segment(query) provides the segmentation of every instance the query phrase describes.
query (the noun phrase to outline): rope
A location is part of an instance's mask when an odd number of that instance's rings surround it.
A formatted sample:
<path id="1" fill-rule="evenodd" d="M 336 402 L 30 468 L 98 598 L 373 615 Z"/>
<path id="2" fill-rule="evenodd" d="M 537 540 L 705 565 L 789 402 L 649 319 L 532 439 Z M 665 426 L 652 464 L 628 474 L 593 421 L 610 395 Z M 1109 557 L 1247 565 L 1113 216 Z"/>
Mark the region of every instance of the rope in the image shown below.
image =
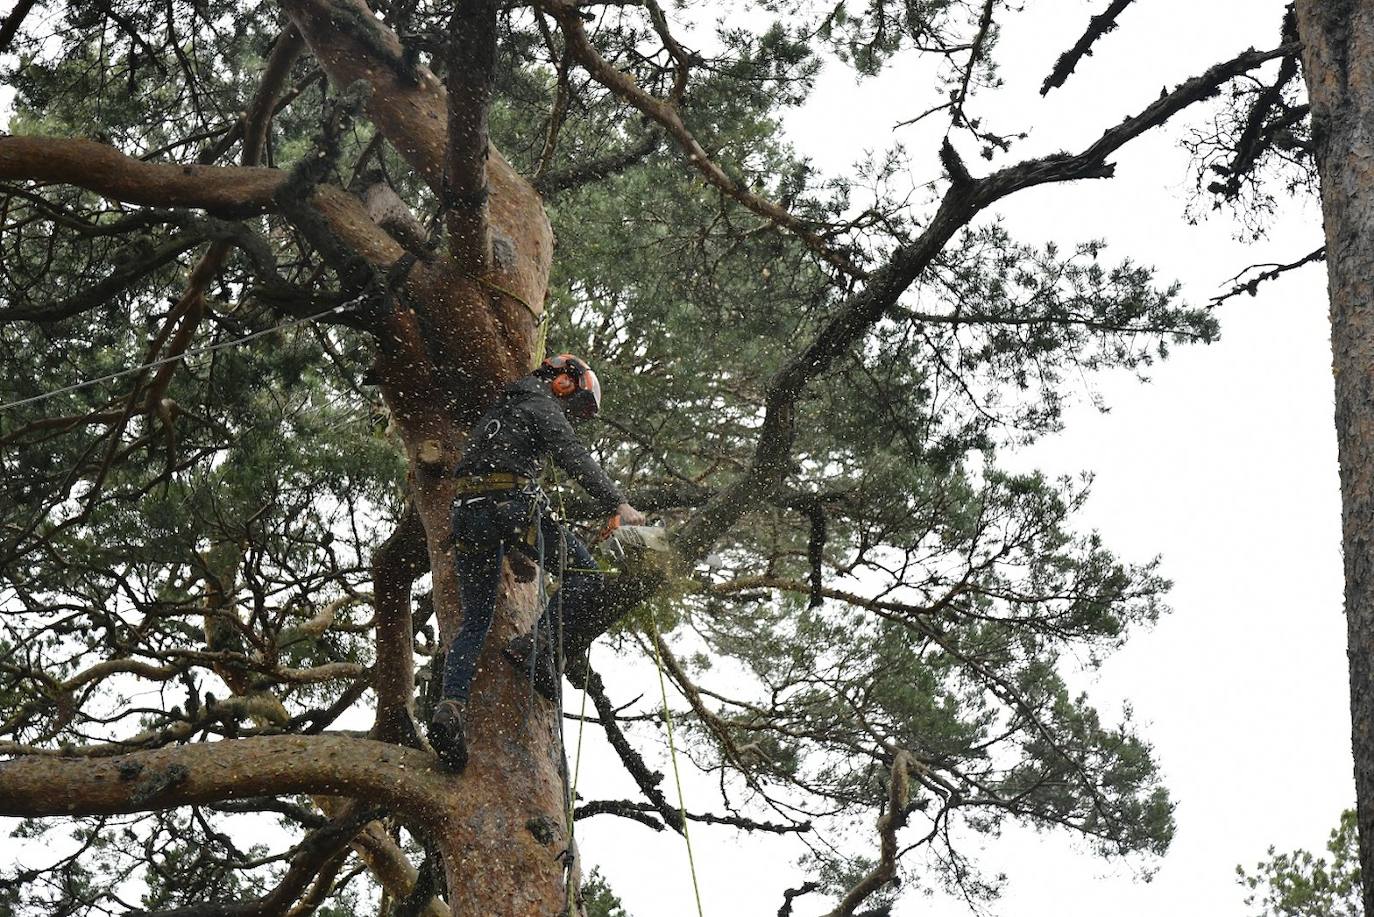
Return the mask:
<path id="1" fill-rule="evenodd" d="M 489 275 L 471 275 L 475 281 L 489 291 L 513 300 L 523 307 L 533 317 L 536 333 L 536 338 L 531 349 L 530 370 L 536 369 L 542 361 L 547 340 L 547 324 L 548 314 L 547 309 L 537 311 L 531 303 L 514 291 L 491 280 Z"/>
<path id="2" fill-rule="evenodd" d="M 351 303 L 344 303 L 318 313 L 255 332 L 239 338 L 185 351 L 179 354 L 162 358 L 116 372 L 63 387 L 49 392 L 0 405 L 0 412 L 99 384 L 189 358 L 195 357 L 242 344 L 267 335 L 281 331 L 343 311 L 349 307 Z"/>
<path id="3" fill-rule="evenodd" d="M 698 916 L 705 917 L 689 829 L 675 740 L 674 725 L 667 697 L 665 676 L 659 646 L 660 639 L 655 611 L 651 607 L 649 611 L 654 647 L 654 655 L 668 736 L 670 756 L 677 793 L 690 874 Z M 575 830 L 574 806 L 580 771 L 582 744 L 586 721 L 587 688 L 584 684 L 579 715 L 579 727 L 571 781 L 567 783 L 567 809 L 569 848 L 574 848 Z M 563 662 L 562 637 L 562 583 L 560 583 L 557 602 L 559 632 L 556 636 L 558 643 L 558 659 L 557 674 L 559 684 L 560 708 L 559 736 L 563 754 L 565 781 L 567 772 L 566 747 L 563 736 L 561 704 Z M 566 531 L 560 527 L 560 577 L 570 572 L 605 573 L 601 568 L 584 570 L 566 567 Z M 574 907 L 573 876 L 570 861 L 566 896 L 568 917 L 576 917 Z M 560 519 L 566 518 L 563 491 L 559 483 L 557 473 L 553 471 L 554 485 L 558 498 Z M 590 669 L 590 647 L 586 666 Z"/>
<path id="4" fill-rule="evenodd" d="M 653 640 L 654 652 L 668 737 L 670 756 L 679 802 L 679 812 L 681 817 L 690 873 L 696 902 L 698 917 L 704 917 L 704 913 L 688 825 L 688 821 L 675 744 L 673 722 L 666 692 L 666 683 L 659 647 L 660 637 L 658 629 L 655 610 L 650 606 L 649 616 Z"/>
<path id="5" fill-rule="evenodd" d="M 543 324 L 546 318 L 546 313 L 535 309 L 528 301 L 515 292 L 491 280 L 488 275 L 475 276 L 477 282 L 491 291 L 498 293 L 515 301 L 525 308 L 532 316 L 538 326 Z"/>
<path id="6" fill-rule="evenodd" d="M 567 532 L 563 521 L 566 517 L 563 491 L 556 471 L 551 471 L 552 479 L 559 506 L 559 586 L 557 594 L 557 630 L 548 627 L 550 639 L 556 641 L 556 660 L 555 677 L 557 682 L 559 739 L 565 790 L 569 857 L 567 864 L 565 895 L 568 917 L 576 917 L 575 907 L 576 893 L 574 887 L 576 847 L 575 840 L 575 808 L 576 788 L 580 767 L 582 741 L 585 722 L 580 720 L 572 779 L 568 775 L 562 696 L 563 673 L 565 661 L 563 650 L 563 617 L 564 583 L 567 572 Z M 584 688 L 580 717 L 585 717 L 586 693 Z"/>
<path id="7" fill-rule="evenodd" d="M 575 839 L 575 808 L 576 790 L 579 779 L 583 737 L 586 723 L 586 711 L 587 691 L 584 683 L 579 714 L 579 726 L 576 745 L 572 782 L 568 794 L 568 832 L 571 846 Z M 568 917 L 576 917 L 574 910 L 574 892 L 572 888 L 572 874 L 570 869 L 568 877 L 568 889 L 566 895 L 568 907 Z M 590 669 L 589 648 L 587 665 Z"/>

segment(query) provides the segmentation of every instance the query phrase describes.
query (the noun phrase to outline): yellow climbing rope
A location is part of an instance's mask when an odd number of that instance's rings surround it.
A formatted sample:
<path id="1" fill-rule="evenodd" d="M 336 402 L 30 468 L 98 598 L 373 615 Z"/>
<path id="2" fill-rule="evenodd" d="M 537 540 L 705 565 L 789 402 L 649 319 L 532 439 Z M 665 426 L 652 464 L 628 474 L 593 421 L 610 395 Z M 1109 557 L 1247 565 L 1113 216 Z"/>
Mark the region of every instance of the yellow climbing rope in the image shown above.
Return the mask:
<path id="1" fill-rule="evenodd" d="M 586 722 L 586 711 L 587 689 L 584 683 L 579 714 L 579 726 L 574 761 L 572 781 L 568 796 L 568 830 L 570 845 L 575 838 L 575 803 L 577 787 L 580 775 L 580 766 L 583 736 Z M 577 917 L 574 911 L 575 891 L 572 886 L 574 880 L 573 871 L 569 870 L 566 897 L 568 908 L 568 917 Z M 588 647 L 586 665 L 590 672 L 590 648 Z M 562 716 L 561 709 L 558 716 Z"/>
<path id="2" fill-rule="evenodd" d="M 490 275 L 474 275 L 474 279 L 490 292 L 509 298 L 523 307 L 531 316 L 535 322 L 536 337 L 531 348 L 531 357 L 530 370 L 536 369 L 542 361 L 547 341 L 548 319 L 547 309 L 536 310 L 530 302 L 514 291 L 492 280 Z"/>
<path id="3" fill-rule="evenodd" d="M 688 825 L 688 821 L 675 743 L 673 722 L 666 691 L 666 684 L 659 646 L 660 639 L 655 610 L 651 606 L 649 617 L 656 665 L 667 731 L 671 762 L 678 796 L 679 808 L 691 879 L 693 887 L 698 917 L 704 917 L 704 913 Z"/>
<path id="4" fill-rule="evenodd" d="M 653 648 L 667 733 L 670 757 L 678 799 L 678 808 L 698 917 L 705 917 L 690 835 L 675 740 L 674 726 L 666 690 L 666 682 L 659 644 L 661 639 L 658 628 L 656 611 L 650 606 L 649 617 Z M 587 687 L 584 683 L 579 716 L 579 725 L 571 784 L 567 797 L 568 810 L 567 814 L 570 843 L 575 837 L 575 801 L 580 772 L 582 744 L 586 721 Z M 574 907 L 573 872 L 569 870 L 567 898 L 568 917 L 576 917 Z M 553 477 L 555 490 L 558 496 L 560 518 L 566 520 L 563 492 L 555 472 Z M 591 671 L 589 646 L 586 661 L 587 671 Z M 585 572 L 607 572 L 599 569 Z"/>

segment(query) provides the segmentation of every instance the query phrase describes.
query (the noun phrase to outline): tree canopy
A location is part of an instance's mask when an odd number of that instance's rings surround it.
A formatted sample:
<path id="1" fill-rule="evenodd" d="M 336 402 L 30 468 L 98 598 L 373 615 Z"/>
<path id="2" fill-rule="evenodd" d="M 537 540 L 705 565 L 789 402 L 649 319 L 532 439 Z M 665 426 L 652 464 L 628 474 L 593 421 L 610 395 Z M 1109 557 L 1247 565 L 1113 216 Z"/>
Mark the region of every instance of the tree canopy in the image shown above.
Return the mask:
<path id="1" fill-rule="evenodd" d="M 413 421 L 415 402 L 433 404 L 459 430 L 500 382 L 547 348 L 587 354 L 607 385 L 606 412 L 586 433 L 611 474 L 676 533 L 680 556 L 598 648 L 642 666 L 660 652 L 694 765 L 719 777 L 720 797 L 686 819 L 803 837 L 812 853 L 785 907 L 823 893 L 840 915 L 893 898 L 902 872 L 982 903 L 1001 881 L 969 848 L 1010 821 L 1079 836 L 1103 856 L 1162 855 L 1174 833 L 1173 808 L 1148 742 L 1129 720 L 1105 720 L 1067 678 L 1159 618 L 1168 584 L 1155 561 L 1124 559 L 1074 522 L 1088 482 L 1004 471 L 998 451 L 1056 431 L 1085 374 L 1146 368 L 1177 345 L 1215 339 L 1217 319 L 1134 257 L 1071 234 L 1047 246 L 1022 242 L 990 216 L 1001 199 L 1037 185 L 1111 177 L 1119 148 L 1228 86 L 1239 117 L 1196 143 L 1204 169 L 1239 145 L 1213 194 L 1264 195 L 1246 182 L 1257 163 L 1297 160 L 1303 141 L 1289 24 L 1269 51 L 1246 50 L 1166 92 L 1080 150 L 1021 157 L 1026 141 L 978 118 L 977 97 L 997 88 L 996 40 L 1024 14 L 1004 0 L 813 4 L 491 3 L 489 21 L 431 2 L 327 0 L 19 3 L 0 28 L 15 105 L 0 152 L 0 738 L 0 814 L 30 816 L 16 831 L 74 852 L 52 864 L 10 863 L 0 887 L 6 913 L 98 914 L 134 907 L 174 913 L 359 912 L 380 894 L 396 914 L 432 911 L 444 895 L 437 828 L 407 809 L 403 791 L 369 797 L 366 767 L 428 768 L 422 741 L 380 716 L 371 737 L 418 750 L 379 751 L 350 731 L 369 709 L 402 709 L 424 690 L 456 611 L 440 582 L 445 537 L 422 495 L 437 473 L 423 443 L 437 436 L 448 460 L 462 439 Z M 871 75 L 898 57 L 926 60 L 935 79 L 902 108 L 946 130 L 912 162 L 874 157 L 842 176 L 821 174 L 781 131 L 782 115 L 806 102 L 822 65 Z M 631 703 L 594 656 L 586 684 L 600 722 L 642 794 L 633 800 L 576 800 L 575 817 L 629 817 L 628 830 L 683 830 L 683 819 L 641 752 L 662 742 L 653 701 Z M 207 748 L 359 758 L 359 775 L 259 786 L 203 777 Z M 1067 79 L 1126 4 L 1115 3 L 1055 66 L 1048 47 L 1046 93 Z M 515 186 L 537 190 L 557 241 L 543 297 L 538 219 L 509 205 Z M 448 159 L 436 166 L 414 121 L 446 86 Z M 410 792 L 419 807 L 446 792 L 437 771 Z M 445 300 L 460 276 L 484 285 L 469 301 Z M 576 492 L 548 481 L 571 515 L 588 511 Z M 490 209 L 488 249 L 463 235 Z M 247 840 L 268 819 L 282 827 L 280 843 Z M 102 781 L 128 784 L 123 796 L 82 795 Z M 46 799 L 58 779 L 75 802 Z M 462 267 L 480 255 L 497 275 Z M 620 905 L 598 885 L 603 913 Z"/>
<path id="2" fill-rule="evenodd" d="M 1255 913 L 1268 917 L 1360 917 L 1365 913 L 1362 905 L 1356 812 L 1347 809 L 1326 844 L 1326 854 L 1316 854 L 1302 849 L 1279 854 L 1272 845 L 1268 850 L 1269 858 L 1257 864 L 1252 872 L 1238 865 L 1239 882 L 1250 892 L 1246 898 L 1247 905 L 1258 908 Z"/>

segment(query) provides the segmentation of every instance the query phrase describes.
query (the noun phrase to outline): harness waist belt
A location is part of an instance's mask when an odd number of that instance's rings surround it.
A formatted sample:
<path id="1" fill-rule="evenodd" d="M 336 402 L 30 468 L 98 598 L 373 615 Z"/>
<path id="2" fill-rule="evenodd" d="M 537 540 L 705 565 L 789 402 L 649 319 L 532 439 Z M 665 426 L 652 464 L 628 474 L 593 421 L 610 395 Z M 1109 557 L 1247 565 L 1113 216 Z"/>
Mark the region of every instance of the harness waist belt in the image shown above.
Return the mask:
<path id="1" fill-rule="evenodd" d="M 457 495 L 487 493 L 520 489 L 536 484 L 533 479 L 506 472 L 495 472 L 491 474 L 462 476 L 457 478 L 455 491 Z"/>

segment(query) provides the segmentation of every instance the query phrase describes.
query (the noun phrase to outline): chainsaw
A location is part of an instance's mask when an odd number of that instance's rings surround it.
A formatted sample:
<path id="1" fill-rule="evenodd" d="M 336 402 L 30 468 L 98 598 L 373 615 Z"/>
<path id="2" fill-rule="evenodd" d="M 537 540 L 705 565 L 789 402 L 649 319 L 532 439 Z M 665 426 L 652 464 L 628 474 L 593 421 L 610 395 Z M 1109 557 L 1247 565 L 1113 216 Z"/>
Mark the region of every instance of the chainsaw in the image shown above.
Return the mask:
<path id="1" fill-rule="evenodd" d="M 671 550 L 666 528 L 662 526 L 646 525 L 622 525 L 618 515 L 611 518 L 596 540 L 601 546 L 615 556 L 622 558 L 629 552 L 642 552 L 667 553 Z"/>

